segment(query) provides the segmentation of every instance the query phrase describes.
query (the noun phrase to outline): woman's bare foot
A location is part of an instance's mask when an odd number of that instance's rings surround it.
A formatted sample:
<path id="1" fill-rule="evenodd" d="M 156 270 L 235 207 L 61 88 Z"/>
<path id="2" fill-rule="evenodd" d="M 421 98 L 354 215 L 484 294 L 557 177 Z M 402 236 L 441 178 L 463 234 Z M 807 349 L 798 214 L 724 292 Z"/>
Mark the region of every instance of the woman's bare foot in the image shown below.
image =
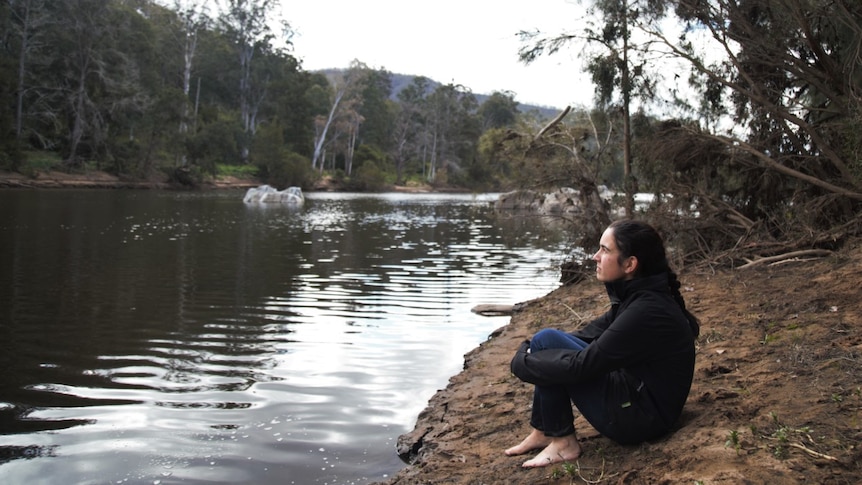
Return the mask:
<path id="1" fill-rule="evenodd" d="M 546 447 L 551 444 L 553 438 L 545 436 L 543 432 L 536 429 L 533 429 L 531 433 L 519 444 L 505 450 L 504 453 L 508 456 L 514 456 L 523 454 L 536 449 L 540 449 Z"/>
<path id="2" fill-rule="evenodd" d="M 576 436 L 573 434 L 563 437 L 557 437 L 551 438 L 551 442 L 534 458 L 523 463 L 522 467 L 527 468 L 543 467 L 553 464 L 577 459 L 582 454 L 582 449 L 578 441 Z"/>

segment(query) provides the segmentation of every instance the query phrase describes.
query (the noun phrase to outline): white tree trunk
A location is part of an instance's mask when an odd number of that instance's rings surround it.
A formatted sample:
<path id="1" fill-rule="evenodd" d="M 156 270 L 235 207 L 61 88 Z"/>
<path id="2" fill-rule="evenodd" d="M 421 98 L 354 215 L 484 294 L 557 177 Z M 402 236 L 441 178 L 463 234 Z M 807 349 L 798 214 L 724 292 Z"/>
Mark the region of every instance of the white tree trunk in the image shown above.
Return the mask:
<path id="1" fill-rule="evenodd" d="M 321 163 L 321 172 L 323 169 L 323 161 L 321 157 L 322 152 L 328 130 L 334 118 L 337 111 L 337 108 L 341 100 L 345 93 L 345 89 L 341 89 L 336 94 L 333 104 L 323 128 L 315 141 L 315 144 L 312 161 L 312 168 L 316 167 L 319 160 Z"/>

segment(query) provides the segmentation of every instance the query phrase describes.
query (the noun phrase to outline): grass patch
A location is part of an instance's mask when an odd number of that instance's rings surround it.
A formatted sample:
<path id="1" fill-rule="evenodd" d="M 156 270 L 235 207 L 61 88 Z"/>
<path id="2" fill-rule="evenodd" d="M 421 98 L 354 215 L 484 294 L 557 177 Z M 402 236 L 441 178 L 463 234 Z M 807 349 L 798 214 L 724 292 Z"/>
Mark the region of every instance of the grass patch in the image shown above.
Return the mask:
<path id="1" fill-rule="evenodd" d="M 34 174 L 38 171 L 49 171 L 57 169 L 62 166 L 62 159 L 58 153 L 47 151 L 24 151 L 23 162 L 18 170 L 22 173 L 29 173 Z"/>
<path id="2" fill-rule="evenodd" d="M 259 169 L 256 165 L 240 165 L 216 164 L 216 170 L 217 176 L 224 177 L 249 178 L 254 178 L 258 177 Z"/>

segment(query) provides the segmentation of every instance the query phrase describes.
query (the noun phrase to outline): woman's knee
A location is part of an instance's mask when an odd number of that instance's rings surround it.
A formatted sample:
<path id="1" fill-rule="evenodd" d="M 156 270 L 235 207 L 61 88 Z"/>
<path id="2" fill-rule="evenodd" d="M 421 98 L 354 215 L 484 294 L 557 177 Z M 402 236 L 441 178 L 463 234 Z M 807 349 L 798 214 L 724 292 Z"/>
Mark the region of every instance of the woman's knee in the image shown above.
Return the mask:
<path id="1" fill-rule="evenodd" d="M 557 348 L 568 348 L 573 347 L 570 341 L 570 336 L 564 332 L 556 329 L 549 328 L 541 330 L 535 334 L 531 340 L 531 351 L 536 351 Z"/>

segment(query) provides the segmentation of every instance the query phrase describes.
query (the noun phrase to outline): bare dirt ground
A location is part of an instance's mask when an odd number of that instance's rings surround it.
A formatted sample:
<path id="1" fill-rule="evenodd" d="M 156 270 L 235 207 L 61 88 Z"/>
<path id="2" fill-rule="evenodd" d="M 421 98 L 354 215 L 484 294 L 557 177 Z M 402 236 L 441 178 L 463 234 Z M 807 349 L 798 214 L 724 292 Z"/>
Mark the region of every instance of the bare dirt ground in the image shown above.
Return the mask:
<path id="1" fill-rule="evenodd" d="M 607 310 L 607 298 L 602 285 L 593 280 L 558 289 L 513 315 L 509 323 L 493 333 L 485 343 L 465 356 L 464 370 L 434 396 L 419 417 L 414 431 L 399 439 L 399 452 L 412 451 L 415 462 L 385 483 L 389 485 L 422 484 L 796 484 L 862 484 L 862 289 L 862 241 L 855 241 L 827 258 L 732 270 L 688 269 L 680 273 L 687 305 L 703 322 L 697 349 L 696 375 L 686 408 L 675 432 L 659 440 L 636 446 L 621 446 L 599 435 L 579 416 L 575 423 L 585 452 L 579 460 L 542 469 L 522 469 L 521 463 L 531 456 L 506 457 L 502 450 L 519 442 L 527 434 L 531 388 L 510 374 L 509 361 L 520 342 L 545 326 L 570 329 Z"/>

